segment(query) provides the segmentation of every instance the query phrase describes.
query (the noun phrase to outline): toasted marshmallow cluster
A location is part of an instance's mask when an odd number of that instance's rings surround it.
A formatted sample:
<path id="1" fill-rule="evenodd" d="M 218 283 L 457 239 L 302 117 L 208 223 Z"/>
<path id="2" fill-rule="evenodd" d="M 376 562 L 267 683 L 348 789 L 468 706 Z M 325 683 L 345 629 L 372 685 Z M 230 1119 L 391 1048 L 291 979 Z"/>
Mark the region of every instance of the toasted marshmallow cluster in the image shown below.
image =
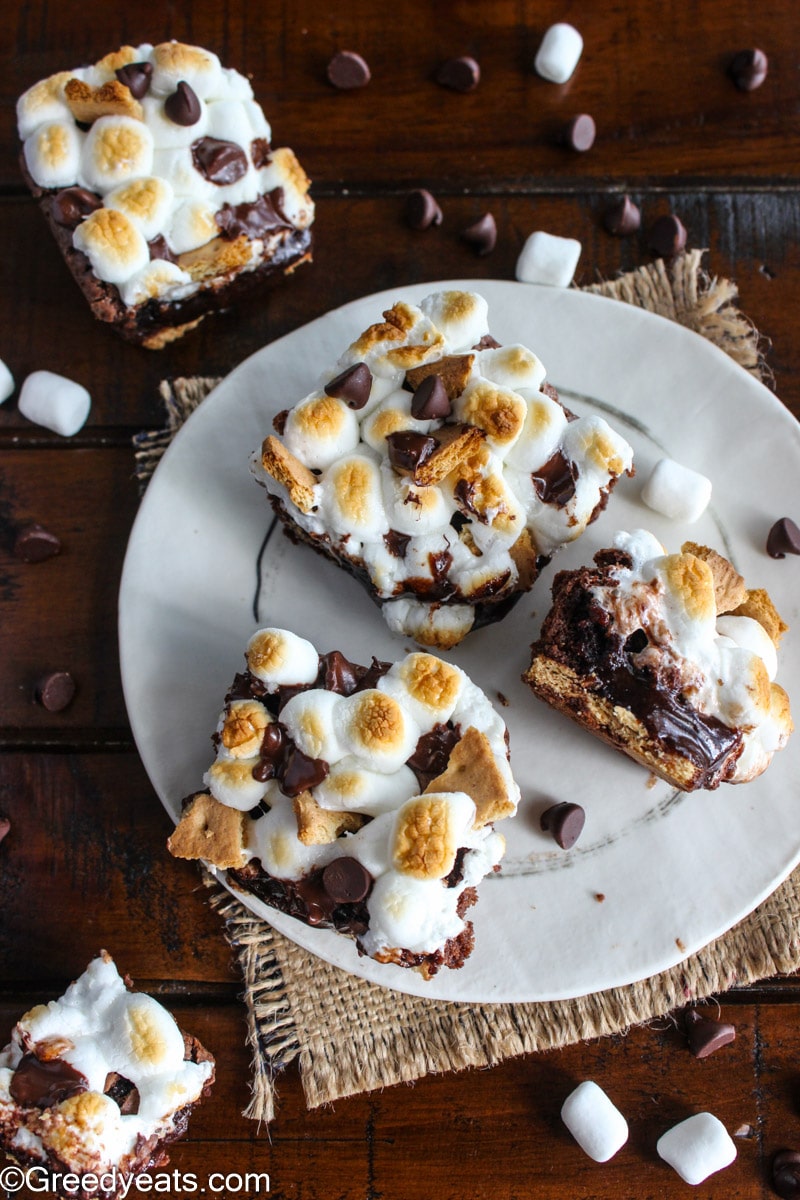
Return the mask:
<path id="1" fill-rule="evenodd" d="M 466 929 L 460 903 L 465 889 L 473 887 L 501 861 L 505 841 L 493 828 L 494 821 L 515 813 L 520 794 L 509 767 L 505 725 L 481 690 L 459 668 L 428 653 L 412 653 L 382 671 L 371 686 L 325 687 L 324 665 L 311 643 L 286 630 L 268 627 L 252 635 L 246 653 L 253 696 L 230 700 L 221 714 L 215 737 L 218 757 L 203 777 L 211 802 L 242 813 L 239 854 L 224 864 L 244 866 L 256 859 L 272 878 L 294 884 L 343 858 L 357 860 L 372 882 L 365 902 L 370 922 L 358 941 L 365 953 L 382 960 L 397 961 L 400 953 L 433 954 Z M 451 747 L 424 792 L 409 761 L 443 731 Z M 312 762 L 308 786 L 300 791 L 287 785 L 289 772 L 262 770 L 277 744 L 285 765 L 297 751 Z M 180 856 L 214 859 L 215 846 L 202 840 L 184 854 L 180 824 L 169 848 Z M 192 828 L 191 805 L 181 824 Z M 447 879 L 459 864 L 458 879 Z"/>
<path id="2" fill-rule="evenodd" d="M 179 1111 L 197 1102 L 214 1073 L 213 1061 L 196 1062 L 185 1060 L 184 1038 L 172 1016 L 149 995 L 128 991 L 111 958 L 103 952 L 59 999 L 29 1010 L 14 1027 L 9 1045 L 0 1054 L 0 1130 L 15 1129 L 5 1148 L 43 1162 L 57 1161 L 75 1172 L 102 1172 L 114 1167 L 124 1170 L 136 1165 L 139 1148 L 145 1141 L 169 1139 L 181 1131 L 175 1120 Z M 49 1067 L 48 1075 L 54 1080 L 63 1072 L 69 1094 L 21 1103 L 14 1074 L 25 1075 L 31 1055 Z M 124 1112 L 106 1090 L 112 1077 L 120 1076 L 138 1091 L 138 1112 Z"/>
<path id="3" fill-rule="evenodd" d="M 427 645 L 450 648 L 474 626 L 476 604 L 492 605 L 528 589 L 541 561 L 581 534 L 619 476 L 632 470 L 632 447 L 599 416 L 572 419 L 545 386 L 545 367 L 532 351 L 519 344 L 500 347 L 489 335 L 487 301 L 473 292 L 445 291 L 429 295 L 419 306 L 399 301 L 351 345 L 317 389 L 281 416 L 280 438 L 267 437 L 253 470 L 285 517 L 339 561 L 365 572 L 390 627 Z M 341 385 L 339 376 L 350 371 L 360 386 Z M 435 400 L 426 404 L 422 395 L 436 382 Z"/>
<path id="4" fill-rule="evenodd" d="M 91 66 L 56 74 L 32 86 L 17 102 L 17 117 L 26 168 L 35 185 L 45 191 L 80 188 L 99 206 L 93 213 L 63 218 L 73 230 L 73 245 L 87 256 L 97 278 L 118 288 L 124 304 L 131 308 L 154 298 L 165 301 L 183 300 L 214 279 L 256 268 L 289 231 L 306 229 L 313 220 L 313 204 L 308 195 L 309 182 L 291 150 L 270 148 L 271 130 L 246 78 L 235 70 L 223 68 L 215 54 L 201 48 L 172 41 L 158 45 L 125 46 Z M 218 247 L 220 237 L 244 237 L 246 244 L 234 261 Z M 268 217 L 248 215 L 248 207 L 266 202 Z M 239 219 L 226 225 L 226 214 L 237 209 Z M 181 262 L 181 257 L 205 249 L 204 255 Z"/>
<path id="5" fill-rule="evenodd" d="M 741 733 L 744 746 L 730 782 L 746 782 L 762 773 L 786 742 L 793 727 L 787 694 L 774 680 L 777 669 L 776 645 L 762 624 L 750 616 L 718 612 L 714 575 L 708 563 L 690 551 L 668 555 L 659 541 L 645 530 L 616 534 L 614 546 L 628 556 L 632 565 L 614 567 L 609 585 L 591 589 L 595 601 L 612 616 L 615 630 L 623 639 L 643 630 L 648 643 L 631 658 L 635 667 L 651 669 L 656 679 L 679 679 L 679 690 L 696 710 Z"/>

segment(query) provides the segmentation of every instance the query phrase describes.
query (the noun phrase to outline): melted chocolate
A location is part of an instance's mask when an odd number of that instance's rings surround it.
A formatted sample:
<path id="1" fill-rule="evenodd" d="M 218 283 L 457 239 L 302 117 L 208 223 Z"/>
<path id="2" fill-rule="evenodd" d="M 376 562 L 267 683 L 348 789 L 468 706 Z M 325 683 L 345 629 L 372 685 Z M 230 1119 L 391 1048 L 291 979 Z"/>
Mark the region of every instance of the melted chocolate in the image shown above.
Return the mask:
<path id="1" fill-rule="evenodd" d="M 75 229 L 85 217 L 102 206 L 102 200 L 99 196 L 85 188 L 77 187 L 65 188 L 56 194 L 52 203 L 52 212 L 53 218 L 60 226 L 70 229 Z"/>
<path id="2" fill-rule="evenodd" d="M 216 221 L 223 237 L 232 240 L 242 235 L 250 239 L 263 238 L 277 230 L 291 228 L 290 224 L 278 211 L 274 204 L 271 196 L 261 195 L 256 201 L 232 206 L 226 203 L 216 215 Z"/>
<path id="3" fill-rule="evenodd" d="M 456 484 L 454 490 L 454 497 L 461 507 L 465 509 L 483 523 L 487 523 L 487 518 L 485 513 L 480 513 L 474 505 L 473 499 L 475 494 L 475 485 L 466 479 L 461 478 Z"/>
<path id="4" fill-rule="evenodd" d="M 170 248 L 163 235 L 159 235 L 148 243 L 148 247 L 151 261 L 157 259 L 173 262 L 177 262 L 177 257 Z"/>
<path id="5" fill-rule="evenodd" d="M 42 1062 L 32 1053 L 25 1053 L 11 1078 L 9 1090 L 12 1099 L 22 1107 L 46 1108 L 59 1103 L 71 1096 L 88 1090 L 88 1079 L 63 1059 L 57 1058 Z"/>
<path id="6" fill-rule="evenodd" d="M 577 467 L 567 459 L 559 450 L 548 461 L 531 475 L 534 490 L 542 503 L 553 503 L 562 508 L 575 495 L 575 479 L 577 475 Z"/>
<path id="7" fill-rule="evenodd" d="M 413 472 L 430 457 L 438 447 L 438 443 L 435 438 L 424 434 L 412 431 L 403 431 L 390 434 L 386 437 L 389 461 L 396 470 L 403 472 Z"/>
<path id="8" fill-rule="evenodd" d="M 250 145 L 250 152 L 254 167 L 258 169 L 268 165 L 271 161 L 271 143 L 265 138 L 255 138 Z"/>
<path id="9" fill-rule="evenodd" d="M 247 173 L 248 165 L 247 157 L 243 149 L 235 143 L 211 137 L 203 137 L 194 142 L 191 147 L 193 166 L 204 178 L 219 186 L 235 183 Z"/>
<path id="10" fill-rule="evenodd" d="M 356 691 L 365 673 L 365 668 L 351 662 L 339 651 L 332 651 L 320 656 L 321 668 L 318 684 L 326 690 L 345 696 L 349 696 Z"/>
<path id="11" fill-rule="evenodd" d="M 408 545 L 411 539 L 411 535 L 405 535 L 394 529 L 390 529 L 383 537 L 384 542 L 390 554 L 399 559 L 404 559 L 406 555 Z"/>
<path id="12" fill-rule="evenodd" d="M 415 774 L 422 792 L 431 781 L 446 770 L 451 752 L 461 738 L 461 728 L 457 725 L 438 723 L 434 728 L 420 737 L 412 756 L 407 760 L 407 764 Z"/>
<path id="13" fill-rule="evenodd" d="M 447 579 L 448 573 L 453 561 L 452 554 L 448 549 L 436 552 L 429 552 L 428 557 L 432 577 L 435 583 L 440 584 Z"/>
<path id="14" fill-rule="evenodd" d="M 315 759 L 306 755 L 295 745 L 290 745 L 281 765 L 280 786 L 285 795 L 293 797 L 321 783 L 329 773 L 329 764 L 321 759 Z"/>
<path id="15" fill-rule="evenodd" d="M 364 902 L 338 903 L 326 890 L 322 880 L 324 869 L 317 869 L 301 880 L 275 880 L 264 872 L 258 860 L 252 860 L 248 866 L 240 871 L 233 870 L 228 873 L 248 890 L 272 906 L 311 925 L 333 927 L 339 931 L 358 936 L 365 932 L 369 923 L 369 915 Z"/>

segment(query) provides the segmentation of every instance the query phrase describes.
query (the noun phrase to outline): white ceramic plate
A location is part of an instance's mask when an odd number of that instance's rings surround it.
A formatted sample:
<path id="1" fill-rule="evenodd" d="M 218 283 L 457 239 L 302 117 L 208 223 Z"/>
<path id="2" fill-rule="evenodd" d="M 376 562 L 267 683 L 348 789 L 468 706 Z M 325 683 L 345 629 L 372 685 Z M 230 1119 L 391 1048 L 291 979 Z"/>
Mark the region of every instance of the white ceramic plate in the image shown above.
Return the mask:
<path id="1" fill-rule="evenodd" d="M 357 662 L 401 657 L 410 646 L 389 633 L 378 611 L 355 581 L 305 547 L 294 546 L 276 530 L 261 551 L 273 515 L 247 461 L 270 428 L 272 415 L 306 394 L 354 337 L 399 296 L 416 300 L 444 285 L 479 291 L 488 299 L 492 333 L 503 343 L 521 341 L 539 353 L 565 402 L 579 414 L 599 410 L 634 444 L 638 476 L 621 482 L 601 518 L 556 560 L 555 569 L 586 563 L 617 529 L 647 526 L 673 551 L 688 537 L 728 552 L 751 586 L 766 586 L 787 622 L 797 626 L 798 561 L 772 561 L 764 551 L 766 533 L 777 516 L 800 513 L 800 426 L 772 395 L 703 338 L 673 323 L 619 302 L 577 292 L 486 280 L 407 286 L 356 301 L 267 346 L 236 369 L 192 416 L 170 447 L 147 490 L 130 539 L 120 595 L 120 651 L 125 697 L 138 748 L 154 787 L 174 819 L 183 796 L 197 788 L 213 756 L 209 738 L 249 635 L 261 624 L 283 625 L 314 641 L 320 650 L 338 648 Z M 524 795 L 518 817 L 504 827 L 508 845 L 502 876 L 485 879 L 474 915 L 477 947 L 462 970 L 442 972 L 427 984 L 414 972 L 360 958 L 349 939 L 298 922 L 242 895 L 243 902 L 296 942 L 357 975 L 412 994 L 463 1001 L 530 1001 L 571 997 L 636 981 L 680 961 L 737 923 L 777 886 L 800 859 L 800 733 L 760 780 L 685 797 L 548 709 L 519 680 L 550 595 L 551 567 L 505 621 L 471 635 L 451 655 L 501 708 L 511 734 L 512 765 Z M 692 527 L 679 527 L 648 510 L 638 497 L 651 468 L 664 453 L 710 476 L 714 489 L 711 509 Z M 588 812 L 578 845 L 566 853 L 538 829 L 540 813 L 556 801 L 578 801 Z M 800 635 L 785 637 L 778 679 L 799 704 Z"/>

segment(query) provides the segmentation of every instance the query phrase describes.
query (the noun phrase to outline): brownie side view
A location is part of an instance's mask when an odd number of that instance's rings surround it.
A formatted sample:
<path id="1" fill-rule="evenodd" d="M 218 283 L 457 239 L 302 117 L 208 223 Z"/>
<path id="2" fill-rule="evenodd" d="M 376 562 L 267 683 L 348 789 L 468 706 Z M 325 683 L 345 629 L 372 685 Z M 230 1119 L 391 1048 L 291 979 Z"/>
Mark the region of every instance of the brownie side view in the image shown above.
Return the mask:
<path id="1" fill-rule="evenodd" d="M 66 1173 L 78 1175 L 80 1195 L 111 1200 L 124 1195 L 131 1183 L 126 1177 L 155 1169 L 168 1161 L 166 1147 L 185 1133 L 193 1109 L 209 1094 L 215 1075 L 214 1059 L 195 1037 L 181 1031 L 170 1014 L 150 996 L 132 991 L 106 952 L 101 953 L 58 1000 L 34 1007 L 16 1023 L 9 1043 L 0 1055 L 0 1148 L 23 1169 L 37 1167 L 50 1175 L 55 1191 Z"/>
<path id="2" fill-rule="evenodd" d="M 96 316 L 131 341 L 158 350 L 196 326 L 205 317 L 310 259 L 313 204 L 308 195 L 309 182 L 291 149 L 271 147 L 271 130 L 245 76 L 222 67 L 216 55 L 202 48 L 172 42 L 155 45 L 125 46 L 91 66 L 62 72 L 34 84 L 17 102 L 23 176 L 43 211 L 68 266 Z"/>
<path id="3" fill-rule="evenodd" d="M 444 649 L 457 645 L 471 630 L 502 618 L 534 581 L 540 569 L 565 544 L 577 538 L 602 511 L 620 475 L 632 473 L 632 447 L 599 416 L 576 417 L 561 404 L 537 355 L 521 344 L 502 346 L 489 334 L 487 302 L 474 292 L 444 291 L 427 296 L 418 306 L 400 300 L 350 346 L 314 392 L 279 414 L 254 463 L 254 472 L 290 536 L 335 561 L 364 585 L 391 629 L 424 645 Z"/>
<path id="4" fill-rule="evenodd" d="M 777 669 L 776 648 L 786 627 L 763 589 L 749 590 L 728 560 L 707 547 L 685 542 L 680 554 L 668 555 L 656 538 L 644 531 L 617 535 L 612 548 L 597 553 L 594 566 L 557 574 L 553 586 L 553 602 L 523 678 L 539 698 L 683 791 L 713 789 L 723 782 L 745 783 L 763 772 L 793 729 L 787 694 L 774 680 Z"/>
<path id="5" fill-rule="evenodd" d="M 307 924 L 331 928 L 355 939 L 360 953 L 417 970 L 428 979 L 442 967 L 459 968 L 472 950 L 473 926 L 464 916 L 477 899 L 476 884 L 498 866 L 506 845 L 493 823 L 515 813 L 520 792 L 510 772 L 505 725 L 482 692 L 460 669 L 427 653 L 413 653 L 395 664 L 373 661 L 369 668 L 350 662 L 338 650 L 319 655 L 311 643 L 285 630 L 270 628 L 254 633 L 247 647 L 247 670 L 235 678 L 214 736 L 217 758 L 203 778 L 207 789 L 190 795 L 168 846 L 174 857 L 202 859 L 225 870 L 230 883 Z"/>

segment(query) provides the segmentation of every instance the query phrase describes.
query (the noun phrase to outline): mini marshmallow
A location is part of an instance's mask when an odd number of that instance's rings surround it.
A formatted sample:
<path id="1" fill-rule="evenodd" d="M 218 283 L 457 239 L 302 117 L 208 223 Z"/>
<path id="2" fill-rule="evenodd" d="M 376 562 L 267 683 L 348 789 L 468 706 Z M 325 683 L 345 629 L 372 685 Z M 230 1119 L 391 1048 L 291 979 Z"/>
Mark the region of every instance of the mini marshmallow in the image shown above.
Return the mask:
<path id="1" fill-rule="evenodd" d="M 412 756 L 421 732 L 405 708 L 393 698 L 375 689 L 367 689 L 342 698 L 334 713 L 336 734 L 346 751 L 373 770 L 386 773 L 395 772 Z"/>
<path id="2" fill-rule="evenodd" d="M 561 1118 L 574 1138 L 587 1155 L 597 1162 L 606 1162 L 615 1155 L 628 1139 L 628 1125 L 624 1118 L 603 1090 L 594 1081 L 584 1081 L 566 1099 L 561 1110 Z"/>
<path id="3" fill-rule="evenodd" d="M 391 695 L 407 708 L 423 729 L 439 723 L 445 723 L 451 718 L 467 678 L 459 668 L 433 655 L 422 652 L 413 652 L 399 662 L 394 663 L 388 672 L 378 680 L 378 689 Z"/>
<path id="4" fill-rule="evenodd" d="M 73 240 L 75 247 L 87 255 L 96 276 L 107 283 L 124 284 L 150 264 L 150 254 L 147 242 L 140 229 L 123 213 L 114 209 L 102 207 L 92 212 L 74 231 Z"/>
<path id="5" fill-rule="evenodd" d="M 280 720 L 301 752 L 311 758 L 324 760 L 330 763 L 343 757 L 343 750 L 334 732 L 334 715 L 342 697 L 337 693 L 320 688 L 314 688 L 300 693 L 289 699 L 280 711 Z"/>
<path id="6" fill-rule="evenodd" d="M 103 203 L 106 208 L 118 210 L 127 216 L 140 230 L 147 241 L 154 239 L 163 227 L 174 200 L 174 193 L 171 185 L 166 181 L 155 176 L 146 176 L 123 184 L 111 190 L 105 197 Z"/>
<path id="7" fill-rule="evenodd" d="M 386 515 L 382 501 L 381 472 L 376 462 L 365 455 L 354 454 L 335 463 L 325 475 L 321 491 L 321 504 L 326 510 L 331 528 L 341 534 L 350 534 L 361 539 L 379 537 L 386 527 Z"/>
<path id="8" fill-rule="evenodd" d="M 578 240 L 553 235 L 537 230 L 528 237 L 517 260 L 515 276 L 518 281 L 566 288 L 572 282 L 583 247 Z"/>
<path id="9" fill-rule="evenodd" d="M 735 1145 L 720 1120 L 710 1113 L 702 1112 L 692 1116 L 669 1129 L 658 1141 L 656 1147 L 659 1156 L 671 1166 L 685 1182 L 691 1185 L 698 1185 L 712 1174 L 728 1166 L 736 1159 L 737 1153 Z"/>
<path id="10" fill-rule="evenodd" d="M 394 813 L 400 805 L 418 793 L 419 784 L 412 770 L 404 765 L 391 775 L 368 770 L 357 758 L 346 756 L 333 765 L 327 777 L 313 789 L 314 796 L 321 808 L 333 811 L 358 811 L 374 816 L 384 813 Z"/>
<path id="11" fill-rule="evenodd" d="M 726 614 L 717 618 L 717 631 L 721 636 L 729 638 L 738 646 L 751 651 L 762 659 L 771 683 L 777 674 L 777 651 L 774 643 L 760 622 L 751 617 Z"/>
<path id="12" fill-rule="evenodd" d="M 246 813 L 254 808 L 264 797 L 268 789 L 267 782 L 257 780 L 253 775 L 253 769 L 261 761 L 257 756 L 249 759 L 245 758 L 241 759 L 219 758 L 203 776 L 204 785 L 208 787 L 211 794 L 219 803 Z"/>
<path id="13" fill-rule="evenodd" d="M 67 378 L 45 370 L 40 370 L 29 375 L 23 383 L 18 403 L 18 409 L 27 419 L 63 436 L 72 436 L 83 426 L 88 417 L 91 405 L 91 397 L 84 387 Z"/>
<path id="14" fill-rule="evenodd" d="M 399 476 L 390 468 L 383 467 L 382 471 L 383 479 L 383 495 L 386 515 L 390 528 L 402 533 L 417 537 L 427 533 L 440 530 L 448 521 L 454 506 L 447 501 L 440 487 L 432 485 L 423 487 L 416 487 L 409 477 Z"/>
<path id="15" fill-rule="evenodd" d="M 180 268 L 177 264 L 165 259 L 154 259 L 148 263 L 128 280 L 118 285 L 123 303 L 127 306 L 132 307 L 152 298 L 182 298 L 196 290 L 198 285 L 193 282 L 191 276 Z"/>
<path id="16" fill-rule="evenodd" d="M 105 116 L 96 120 L 86 136 L 81 155 L 81 174 L 86 185 L 92 190 L 102 193 L 125 181 L 152 174 L 154 146 L 152 133 L 142 121 L 127 116 Z"/>
<path id="17" fill-rule="evenodd" d="M 2 403 L 10 397 L 14 391 L 15 383 L 12 373 L 4 362 L 0 359 L 0 403 Z"/>
<path id="18" fill-rule="evenodd" d="M 154 150 L 152 172 L 170 183 L 176 196 L 187 196 L 194 200 L 209 200 L 215 198 L 216 186 L 206 179 L 195 169 L 190 148 L 186 146 Z"/>
<path id="19" fill-rule="evenodd" d="M 40 126 L 26 139 L 23 149 L 26 166 L 35 183 L 44 188 L 56 188 L 68 186 L 75 182 L 80 166 L 84 136 L 71 121 L 62 120 L 49 122 Z"/>
<path id="20" fill-rule="evenodd" d="M 259 629 L 250 639 L 246 649 L 247 666 L 253 675 L 268 685 L 268 690 L 276 690 L 279 686 L 311 683 L 315 681 L 319 670 L 319 656 L 314 646 L 308 641 L 287 630 L 272 628 Z"/>
<path id="21" fill-rule="evenodd" d="M 522 345 L 514 344 L 485 350 L 478 355 L 479 372 L 487 379 L 500 385 L 518 390 L 529 389 L 534 392 L 538 392 L 546 377 L 546 370 L 536 354 Z"/>
<path id="22" fill-rule="evenodd" d="M 488 331 L 488 305 L 486 300 L 477 293 L 454 291 L 442 291 L 431 295 L 422 300 L 419 307 L 422 311 L 445 336 L 453 351 L 460 352 L 470 349 L 479 342 Z"/>
<path id="23" fill-rule="evenodd" d="M 657 463 L 642 490 L 642 500 L 652 509 L 670 518 L 691 523 L 698 519 L 708 506 L 712 491 L 711 481 L 701 474 L 669 458 L 662 458 Z"/>
<path id="24" fill-rule="evenodd" d="M 543 78 L 554 83 L 563 84 L 571 77 L 581 56 L 583 48 L 583 39 L 579 32 L 572 26 L 566 23 L 556 23 L 546 31 L 534 62 L 534 70 Z"/>
<path id="25" fill-rule="evenodd" d="M 170 119 L 165 110 L 163 98 L 149 93 L 141 101 L 144 114 L 144 120 L 152 133 L 155 145 L 161 150 L 191 147 L 194 142 L 210 133 L 210 110 L 203 101 L 198 99 L 200 110 L 198 120 L 191 125 L 180 125 Z"/>
<path id="26" fill-rule="evenodd" d="M 568 422 L 566 414 L 560 404 L 540 392 L 527 401 L 527 411 L 521 435 L 507 454 L 508 465 L 529 473 L 544 465 L 556 450 Z"/>
<path id="27" fill-rule="evenodd" d="M 222 71 L 219 57 L 204 48 L 173 41 L 156 45 L 152 51 L 153 70 L 151 92 L 156 95 L 166 96 L 174 92 L 180 81 L 187 82 L 201 101 L 218 95 L 222 88 Z"/>
<path id="28" fill-rule="evenodd" d="M 359 425 L 357 415 L 341 400 L 322 394 L 315 393 L 289 411 L 284 430 L 284 441 L 286 446 L 303 464 L 311 469 L 324 469 L 344 454 L 356 449 L 359 441 Z"/>
<path id="29" fill-rule="evenodd" d="M 247 150 L 254 136 L 264 136 L 254 130 L 248 109 L 240 102 L 235 100 L 225 100 L 214 103 L 208 110 L 208 123 L 204 134 L 226 141 L 232 142 Z"/>
<path id="30" fill-rule="evenodd" d="M 179 254 L 196 249 L 218 236 L 219 230 L 215 217 L 216 210 L 210 201 L 187 198 L 177 204 L 166 227 L 165 234 L 166 241 L 175 254 Z"/>

